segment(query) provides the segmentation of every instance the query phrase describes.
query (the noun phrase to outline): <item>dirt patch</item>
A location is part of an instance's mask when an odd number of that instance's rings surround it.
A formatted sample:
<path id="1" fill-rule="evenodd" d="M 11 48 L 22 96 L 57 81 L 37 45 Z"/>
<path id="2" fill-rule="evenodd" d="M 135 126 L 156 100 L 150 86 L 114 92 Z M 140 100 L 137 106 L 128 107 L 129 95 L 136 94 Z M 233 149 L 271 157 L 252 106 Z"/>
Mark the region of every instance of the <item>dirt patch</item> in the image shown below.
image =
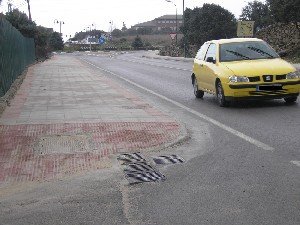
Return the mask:
<path id="1" fill-rule="evenodd" d="M 0 118 L 2 114 L 7 106 L 10 106 L 10 103 L 11 101 L 14 97 L 17 91 L 20 87 L 23 82 L 24 78 L 25 79 L 28 69 L 26 68 L 23 72 L 13 83 L 10 88 L 4 96 L 0 97 Z"/>

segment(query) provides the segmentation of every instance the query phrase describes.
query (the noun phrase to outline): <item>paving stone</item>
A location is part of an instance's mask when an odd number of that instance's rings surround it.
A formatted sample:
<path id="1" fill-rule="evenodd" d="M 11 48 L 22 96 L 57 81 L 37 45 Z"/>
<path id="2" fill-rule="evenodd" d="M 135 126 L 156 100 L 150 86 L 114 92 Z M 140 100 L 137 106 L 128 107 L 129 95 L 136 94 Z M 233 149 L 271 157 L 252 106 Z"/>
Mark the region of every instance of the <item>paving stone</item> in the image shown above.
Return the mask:
<path id="1" fill-rule="evenodd" d="M 109 166 L 109 161 L 106 157 L 115 153 L 142 151 L 146 149 L 156 148 L 169 142 L 173 142 L 180 135 L 180 126 L 176 121 L 145 102 L 137 96 L 120 86 L 112 80 L 94 71 L 78 60 L 69 56 L 56 56 L 52 59 L 28 68 L 28 73 L 10 106 L 6 108 L 0 119 L 0 187 L 21 182 L 51 180 Z"/>

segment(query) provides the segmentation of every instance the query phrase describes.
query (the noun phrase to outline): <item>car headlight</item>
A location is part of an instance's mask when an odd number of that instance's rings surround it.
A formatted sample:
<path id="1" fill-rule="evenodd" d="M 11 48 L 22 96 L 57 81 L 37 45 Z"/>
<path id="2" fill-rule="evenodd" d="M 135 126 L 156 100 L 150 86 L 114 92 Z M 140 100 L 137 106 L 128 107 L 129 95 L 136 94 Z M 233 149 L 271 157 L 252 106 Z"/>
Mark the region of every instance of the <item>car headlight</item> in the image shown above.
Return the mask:
<path id="1" fill-rule="evenodd" d="M 292 72 L 286 75 L 286 79 L 299 79 L 300 77 L 300 72 L 298 71 L 294 71 L 296 72 Z"/>
<path id="2" fill-rule="evenodd" d="M 242 82 L 249 82 L 249 78 L 245 76 L 230 76 L 229 79 L 230 84 L 231 83 Z"/>

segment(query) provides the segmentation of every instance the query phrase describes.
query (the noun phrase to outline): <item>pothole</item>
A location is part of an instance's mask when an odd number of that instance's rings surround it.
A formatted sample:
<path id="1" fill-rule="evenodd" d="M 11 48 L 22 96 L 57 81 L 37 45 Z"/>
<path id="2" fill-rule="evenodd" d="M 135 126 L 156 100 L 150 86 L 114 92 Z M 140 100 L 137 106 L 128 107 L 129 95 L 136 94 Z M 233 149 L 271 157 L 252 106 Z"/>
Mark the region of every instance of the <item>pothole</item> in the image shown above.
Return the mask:
<path id="1" fill-rule="evenodd" d="M 54 136 L 48 136 L 40 137 L 36 142 L 34 146 L 34 153 L 40 155 L 53 154 L 57 153 L 58 154 L 69 154 L 81 152 L 88 152 L 93 150 L 93 146 L 91 138 L 87 135 L 56 135 Z"/>

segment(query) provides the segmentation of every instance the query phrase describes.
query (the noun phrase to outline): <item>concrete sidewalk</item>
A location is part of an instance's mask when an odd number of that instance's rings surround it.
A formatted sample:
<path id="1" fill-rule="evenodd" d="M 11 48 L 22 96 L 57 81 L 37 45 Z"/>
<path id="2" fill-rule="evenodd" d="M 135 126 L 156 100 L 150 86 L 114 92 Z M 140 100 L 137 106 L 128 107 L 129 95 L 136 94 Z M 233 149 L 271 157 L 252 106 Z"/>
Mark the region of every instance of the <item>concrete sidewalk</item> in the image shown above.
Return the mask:
<path id="1" fill-rule="evenodd" d="M 158 110 L 102 74 L 99 70 L 88 67 L 85 63 L 74 57 L 65 55 L 56 55 L 52 59 L 29 68 L 27 76 L 10 105 L 4 112 L 0 120 L 0 187 L 27 182 L 51 180 L 75 174 L 111 166 L 108 156 L 122 152 L 132 152 L 156 149 L 175 142 L 181 136 L 181 127 L 178 122 Z"/>

